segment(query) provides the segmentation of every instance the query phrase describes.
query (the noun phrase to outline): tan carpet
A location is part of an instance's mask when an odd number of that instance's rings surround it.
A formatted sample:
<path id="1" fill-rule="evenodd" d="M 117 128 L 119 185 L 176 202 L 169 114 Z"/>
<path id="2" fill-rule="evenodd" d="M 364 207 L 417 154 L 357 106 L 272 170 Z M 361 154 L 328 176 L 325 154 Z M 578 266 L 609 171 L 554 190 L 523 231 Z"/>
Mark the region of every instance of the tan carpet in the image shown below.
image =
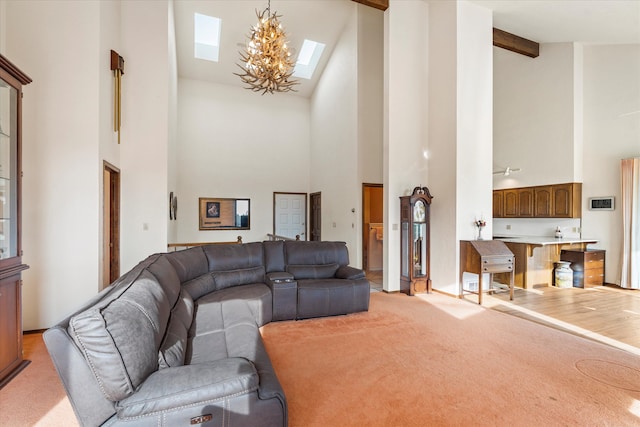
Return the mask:
<path id="1" fill-rule="evenodd" d="M 54 427 L 78 425 L 71 406 L 44 344 L 41 333 L 24 334 L 24 357 L 32 361 L 20 374 L 0 390 L 0 426 L 5 427 L 49 426 Z"/>
<path id="2" fill-rule="evenodd" d="M 371 295 L 371 312 L 339 317 L 290 322 L 271 323 L 263 328 L 266 345 L 288 399 L 290 426 L 355 426 L 498 425 L 502 426 L 605 425 L 640 425 L 640 358 L 626 352 L 439 294 L 412 297 L 396 294 L 375 293 Z"/>
<path id="3" fill-rule="evenodd" d="M 429 425 L 480 426 L 613 426 L 640 425 L 640 358 L 629 353 L 437 293 L 413 298 L 398 294 L 373 293 L 370 312 L 329 318 L 270 323 L 261 330 L 289 403 L 289 423 L 290 427 L 335 426 L 424 426 Z M 71 408 L 44 347 L 40 334 L 25 336 L 25 356 L 33 362 L 0 392 L 0 426 L 68 426 L 77 425 Z"/>

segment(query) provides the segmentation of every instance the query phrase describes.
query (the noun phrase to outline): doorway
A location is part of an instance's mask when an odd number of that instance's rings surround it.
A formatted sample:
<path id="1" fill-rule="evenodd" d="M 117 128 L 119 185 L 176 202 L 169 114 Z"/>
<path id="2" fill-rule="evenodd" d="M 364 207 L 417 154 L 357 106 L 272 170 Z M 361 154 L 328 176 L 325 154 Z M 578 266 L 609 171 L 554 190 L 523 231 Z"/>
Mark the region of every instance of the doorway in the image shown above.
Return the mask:
<path id="1" fill-rule="evenodd" d="M 362 194 L 363 230 L 362 240 L 363 254 L 363 267 L 371 283 L 372 287 L 382 289 L 384 230 L 383 217 L 384 213 L 383 208 L 383 184 L 364 183 Z"/>
<path id="2" fill-rule="evenodd" d="M 310 241 L 321 241 L 321 192 L 310 193 Z"/>
<path id="3" fill-rule="evenodd" d="M 294 193 L 274 192 L 274 211 L 273 216 L 274 226 L 274 230 L 273 234 L 278 238 L 306 240 L 306 215 L 307 193 Z"/>
<path id="4" fill-rule="evenodd" d="M 104 161 L 103 178 L 103 275 L 101 290 L 120 277 L 120 269 L 119 262 L 120 256 L 119 252 L 120 232 L 119 226 L 120 210 L 120 171 L 116 168 Z"/>

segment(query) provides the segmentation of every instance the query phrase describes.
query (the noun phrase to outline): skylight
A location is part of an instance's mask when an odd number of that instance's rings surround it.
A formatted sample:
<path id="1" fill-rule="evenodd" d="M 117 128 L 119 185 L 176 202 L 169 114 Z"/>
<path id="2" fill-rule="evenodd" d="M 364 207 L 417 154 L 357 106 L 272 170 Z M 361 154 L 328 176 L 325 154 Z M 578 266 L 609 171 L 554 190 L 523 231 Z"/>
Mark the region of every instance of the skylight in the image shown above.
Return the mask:
<path id="1" fill-rule="evenodd" d="M 294 70 L 293 76 L 307 79 L 311 78 L 316 68 L 325 46 L 324 44 L 310 40 L 305 39 L 299 54 Z"/>
<path id="2" fill-rule="evenodd" d="M 218 62 L 220 42 L 221 24 L 221 19 L 216 17 L 195 13 L 194 16 L 194 54 L 195 58 Z"/>

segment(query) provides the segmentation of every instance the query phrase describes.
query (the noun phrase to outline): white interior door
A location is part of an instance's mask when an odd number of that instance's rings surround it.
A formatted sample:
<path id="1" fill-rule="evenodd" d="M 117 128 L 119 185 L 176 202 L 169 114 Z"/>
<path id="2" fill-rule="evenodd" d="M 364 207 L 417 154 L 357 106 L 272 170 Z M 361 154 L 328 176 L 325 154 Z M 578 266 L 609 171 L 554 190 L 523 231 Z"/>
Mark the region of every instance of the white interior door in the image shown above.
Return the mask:
<path id="1" fill-rule="evenodd" d="M 300 235 L 300 240 L 306 240 L 306 205 L 307 195 L 298 193 L 274 193 L 274 224 L 275 226 L 274 235 L 295 239 L 296 235 Z"/>

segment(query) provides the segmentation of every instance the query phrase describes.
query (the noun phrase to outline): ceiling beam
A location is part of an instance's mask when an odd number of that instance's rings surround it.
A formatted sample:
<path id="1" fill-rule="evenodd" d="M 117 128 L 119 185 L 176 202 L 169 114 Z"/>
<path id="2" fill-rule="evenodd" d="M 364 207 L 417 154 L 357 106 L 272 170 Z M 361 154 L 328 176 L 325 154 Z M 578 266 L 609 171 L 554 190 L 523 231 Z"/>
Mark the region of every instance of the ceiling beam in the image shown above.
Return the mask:
<path id="1" fill-rule="evenodd" d="M 355 2 L 359 3 L 376 8 L 377 9 L 384 11 L 389 7 L 389 0 L 352 0 Z"/>
<path id="2" fill-rule="evenodd" d="M 527 56 L 534 58 L 539 57 L 539 43 L 529 40 L 493 27 L 493 45 L 502 48 Z"/>

